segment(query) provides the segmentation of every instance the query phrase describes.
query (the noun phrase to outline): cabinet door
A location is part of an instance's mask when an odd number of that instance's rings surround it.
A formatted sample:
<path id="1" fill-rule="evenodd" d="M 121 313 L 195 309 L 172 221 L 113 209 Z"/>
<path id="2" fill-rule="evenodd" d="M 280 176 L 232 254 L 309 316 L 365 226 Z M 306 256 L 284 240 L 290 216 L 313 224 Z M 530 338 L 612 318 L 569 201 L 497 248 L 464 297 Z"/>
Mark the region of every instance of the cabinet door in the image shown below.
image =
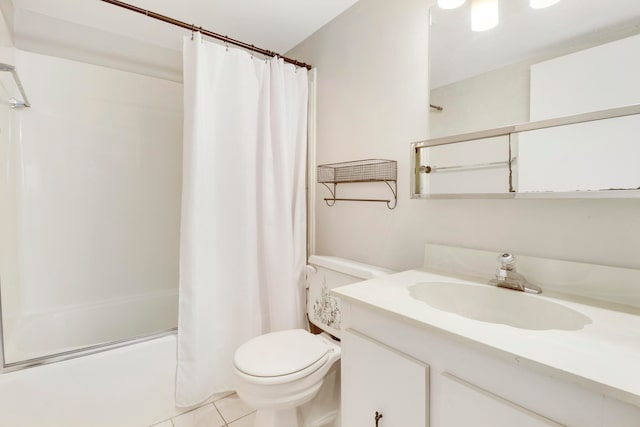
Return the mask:
<path id="1" fill-rule="evenodd" d="M 470 426 L 481 427 L 545 427 L 562 425 L 551 420 L 455 376 L 446 372 L 442 374 L 442 387 L 437 391 L 442 394 L 442 407 L 437 420 L 438 425 L 449 427 L 466 427 Z"/>
<path id="2" fill-rule="evenodd" d="M 429 427 L 429 367 L 423 363 L 354 331 L 349 329 L 342 334 L 342 426 L 354 427 Z M 376 424 L 376 413 L 383 415 Z"/>

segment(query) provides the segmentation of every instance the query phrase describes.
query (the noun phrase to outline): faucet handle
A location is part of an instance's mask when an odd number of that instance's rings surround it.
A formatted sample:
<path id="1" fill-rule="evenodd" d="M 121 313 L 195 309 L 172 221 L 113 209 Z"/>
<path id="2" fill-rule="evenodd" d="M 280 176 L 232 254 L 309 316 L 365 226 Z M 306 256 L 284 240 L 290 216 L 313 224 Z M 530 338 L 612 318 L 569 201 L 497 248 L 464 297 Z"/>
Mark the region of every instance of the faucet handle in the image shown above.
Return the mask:
<path id="1" fill-rule="evenodd" d="M 516 260 L 514 255 L 510 253 L 503 253 L 498 257 L 498 261 L 500 262 L 502 268 L 509 270 L 513 270 L 515 267 L 515 262 Z"/>

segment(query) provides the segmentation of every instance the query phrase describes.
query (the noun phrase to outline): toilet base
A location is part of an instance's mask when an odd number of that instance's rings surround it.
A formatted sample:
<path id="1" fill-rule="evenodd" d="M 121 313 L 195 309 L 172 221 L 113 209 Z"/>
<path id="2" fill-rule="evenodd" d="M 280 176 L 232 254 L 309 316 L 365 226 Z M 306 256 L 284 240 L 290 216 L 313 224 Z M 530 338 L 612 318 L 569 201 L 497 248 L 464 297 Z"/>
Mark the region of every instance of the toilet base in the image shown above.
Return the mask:
<path id="1" fill-rule="evenodd" d="M 336 363 L 330 370 L 325 377 L 322 385 L 317 393 L 314 393 L 314 398 L 307 402 L 299 406 L 283 408 L 282 407 L 276 410 L 263 408 L 256 411 L 256 417 L 253 427 L 340 427 L 340 364 Z"/>

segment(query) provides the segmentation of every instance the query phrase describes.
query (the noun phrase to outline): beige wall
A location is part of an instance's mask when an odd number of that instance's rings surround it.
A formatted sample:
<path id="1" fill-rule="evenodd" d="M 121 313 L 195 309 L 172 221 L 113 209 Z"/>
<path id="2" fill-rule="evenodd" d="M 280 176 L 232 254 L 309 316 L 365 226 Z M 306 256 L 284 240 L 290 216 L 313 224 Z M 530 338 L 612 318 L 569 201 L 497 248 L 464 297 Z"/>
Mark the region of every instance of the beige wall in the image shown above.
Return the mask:
<path id="1" fill-rule="evenodd" d="M 397 208 L 391 212 L 384 205 L 346 202 L 328 208 L 321 199 L 327 196 L 327 190 L 317 184 L 316 213 L 316 253 L 346 257 L 395 269 L 404 269 L 420 265 L 425 241 L 493 250 L 510 250 L 516 253 L 636 268 L 640 268 L 640 200 L 409 200 L 409 143 L 428 136 L 427 39 L 427 17 L 429 2 L 417 0 L 394 2 L 383 0 L 360 0 L 357 4 L 291 51 L 289 55 L 313 64 L 318 68 L 317 139 L 317 164 L 367 158 L 388 158 L 397 160 L 399 169 L 399 199 Z M 349 194 L 388 196 L 384 184 L 340 186 L 338 191 Z"/>

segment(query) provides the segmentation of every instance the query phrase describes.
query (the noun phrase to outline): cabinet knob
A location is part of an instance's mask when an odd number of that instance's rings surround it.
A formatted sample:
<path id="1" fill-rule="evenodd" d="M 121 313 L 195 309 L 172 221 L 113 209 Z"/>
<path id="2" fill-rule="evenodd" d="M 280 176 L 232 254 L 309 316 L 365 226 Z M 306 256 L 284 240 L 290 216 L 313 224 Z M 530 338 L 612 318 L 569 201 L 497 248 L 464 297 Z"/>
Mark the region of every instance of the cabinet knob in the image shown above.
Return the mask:
<path id="1" fill-rule="evenodd" d="M 378 427 L 379 427 L 379 421 L 383 416 L 383 414 L 376 411 L 375 416 L 375 426 Z"/>

